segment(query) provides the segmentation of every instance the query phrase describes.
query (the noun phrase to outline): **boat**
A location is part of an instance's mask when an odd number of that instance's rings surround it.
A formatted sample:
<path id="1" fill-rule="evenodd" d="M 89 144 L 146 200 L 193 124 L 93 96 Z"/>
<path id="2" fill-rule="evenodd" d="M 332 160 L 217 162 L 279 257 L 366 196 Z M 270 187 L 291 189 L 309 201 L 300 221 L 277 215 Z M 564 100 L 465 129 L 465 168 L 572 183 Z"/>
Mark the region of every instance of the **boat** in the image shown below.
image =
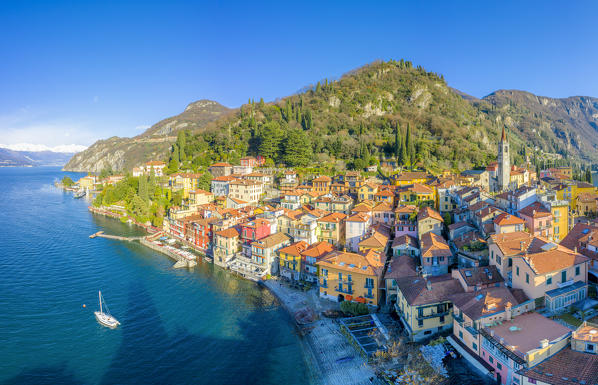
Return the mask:
<path id="1" fill-rule="evenodd" d="M 107 306 L 102 296 L 101 291 L 99 291 L 99 299 L 100 311 L 95 311 L 94 314 L 98 322 L 102 325 L 111 328 L 116 328 L 120 323 L 116 318 L 111 315 Z M 105 312 L 104 310 L 105 307 Z"/>
<path id="2" fill-rule="evenodd" d="M 80 191 L 76 191 L 74 195 L 74 198 L 77 199 L 84 197 L 86 195 L 86 191 L 84 190 L 78 190 Z"/>

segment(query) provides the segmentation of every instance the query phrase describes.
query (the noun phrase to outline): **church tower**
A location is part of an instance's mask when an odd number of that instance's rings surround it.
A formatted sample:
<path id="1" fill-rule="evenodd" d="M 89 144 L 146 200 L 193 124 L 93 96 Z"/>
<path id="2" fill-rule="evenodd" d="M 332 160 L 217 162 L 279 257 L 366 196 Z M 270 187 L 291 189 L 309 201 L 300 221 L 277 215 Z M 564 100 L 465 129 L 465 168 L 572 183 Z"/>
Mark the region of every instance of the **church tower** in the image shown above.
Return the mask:
<path id="1" fill-rule="evenodd" d="M 504 126 L 503 126 L 501 139 L 498 145 L 498 166 L 497 181 L 499 191 L 503 191 L 507 190 L 509 185 L 511 168 L 510 163 L 509 144 L 506 135 Z"/>

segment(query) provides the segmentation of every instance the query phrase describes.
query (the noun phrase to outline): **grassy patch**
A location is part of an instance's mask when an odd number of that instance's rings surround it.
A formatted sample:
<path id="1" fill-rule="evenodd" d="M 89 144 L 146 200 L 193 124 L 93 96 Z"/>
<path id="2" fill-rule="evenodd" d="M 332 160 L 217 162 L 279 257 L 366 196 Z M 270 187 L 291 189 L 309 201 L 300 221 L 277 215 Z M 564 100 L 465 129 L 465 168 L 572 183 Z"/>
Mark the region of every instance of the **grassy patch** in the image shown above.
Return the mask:
<path id="1" fill-rule="evenodd" d="M 565 313 L 555 317 L 556 318 L 558 318 L 564 321 L 573 326 L 577 327 L 581 325 L 582 323 L 582 321 L 577 319 L 573 315 L 568 313 Z"/>

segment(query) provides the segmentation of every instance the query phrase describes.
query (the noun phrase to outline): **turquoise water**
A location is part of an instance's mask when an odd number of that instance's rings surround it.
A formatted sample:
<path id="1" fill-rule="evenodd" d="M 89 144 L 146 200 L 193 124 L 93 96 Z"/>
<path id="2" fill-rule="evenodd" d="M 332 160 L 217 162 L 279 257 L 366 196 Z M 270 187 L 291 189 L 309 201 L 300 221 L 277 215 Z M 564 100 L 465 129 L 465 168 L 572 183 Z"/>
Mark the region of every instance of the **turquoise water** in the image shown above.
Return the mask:
<path id="1" fill-rule="evenodd" d="M 102 239 L 88 239 L 89 235 L 99 230 L 114 234 L 138 234 L 140 230 L 114 220 L 92 215 L 86 210 L 87 200 L 73 200 L 72 195 L 53 188 L 53 182 L 65 175 L 56 168 L 0 168 L 0 384 L 118 384 L 182 383 L 205 384 L 304 384 L 309 382 L 300 339 L 295 333 L 289 318 L 270 293 L 252 283 L 238 279 L 207 263 L 200 264 L 193 272 L 172 269 L 173 261 L 138 244 Z M 94 319 L 98 289 L 102 291 L 112 313 L 123 325 L 113 331 L 100 326 Z"/>

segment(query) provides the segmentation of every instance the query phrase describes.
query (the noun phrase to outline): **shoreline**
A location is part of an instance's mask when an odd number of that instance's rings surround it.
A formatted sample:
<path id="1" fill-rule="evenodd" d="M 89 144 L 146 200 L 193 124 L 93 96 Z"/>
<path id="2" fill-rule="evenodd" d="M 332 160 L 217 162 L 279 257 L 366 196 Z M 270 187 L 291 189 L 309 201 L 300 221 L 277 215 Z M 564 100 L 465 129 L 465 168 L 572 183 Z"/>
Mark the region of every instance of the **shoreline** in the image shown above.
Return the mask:
<path id="1" fill-rule="evenodd" d="M 341 385 L 384 384 L 382 380 L 377 377 L 373 369 L 367 364 L 367 360 L 360 355 L 341 332 L 337 323 L 332 319 L 319 316 L 325 309 L 338 309 L 338 304 L 319 297 L 313 288 L 306 292 L 299 291 L 288 287 L 275 278 L 264 281 L 254 281 L 259 286 L 266 288 L 278 301 L 289 317 L 297 332 L 306 364 L 310 383 L 316 385 Z M 301 325 L 297 321 L 296 317 L 297 311 L 307 310 L 312 312 L 317 316 L 313 322 Z M 89 206 L 87 211 L 115 219 L 120 219 L 115 213 L 102 209 Z M 172 258 L 169 254 L 150 246 L 147 241 L 139 243 L 148 248 Z M 136 225 L 145 229 L 149 236 L 155 236 L 157 232 L 151 233 L 146 226 L 132 221 Z"/>

